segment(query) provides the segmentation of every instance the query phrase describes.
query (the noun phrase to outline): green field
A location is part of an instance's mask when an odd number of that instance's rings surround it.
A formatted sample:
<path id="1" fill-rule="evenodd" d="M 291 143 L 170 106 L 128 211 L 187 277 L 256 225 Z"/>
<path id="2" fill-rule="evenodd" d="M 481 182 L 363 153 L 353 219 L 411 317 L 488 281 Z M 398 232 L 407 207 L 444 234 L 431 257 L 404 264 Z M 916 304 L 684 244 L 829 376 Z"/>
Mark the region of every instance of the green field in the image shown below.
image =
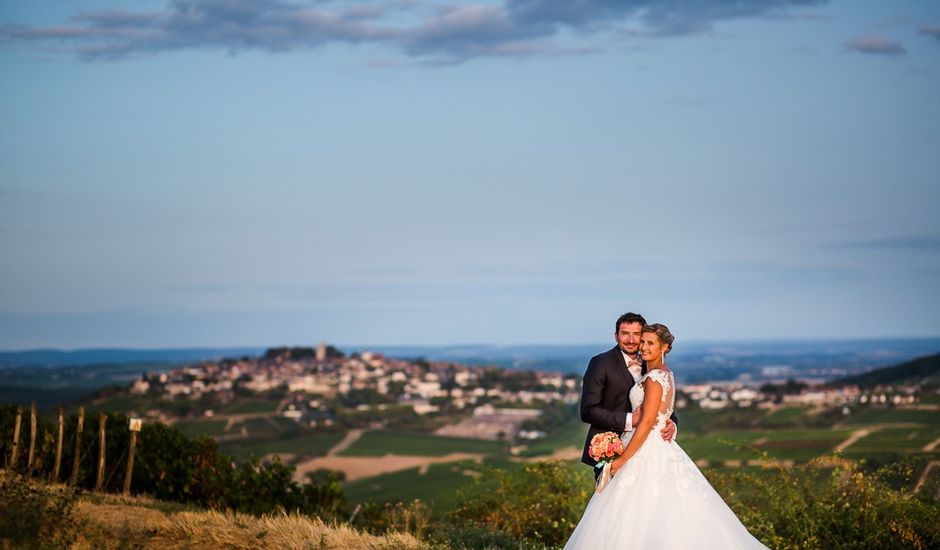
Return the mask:
<path id="1" fill-rule="evenodd" d="M 756 433 L 760 433 L 762 437 L 766 437 L 771 441 L 787 441 L 810 440 L 818 440 L 822 439 L 831 440 L 837 443 L 847 438 L 852 433 L 853 429 L 846 428 L 834 429 L 822 428 L 820 429 L 796 429 L 764 430 Z"/>
<path id="2" fill-rule="evenodd" d="M 375 431 L 366 433 L 349 448 L 340 455 L 353 456 L 381 456 L 387 454 L 412 455 L 419 456 L 443 456 L 455 452 L 494 454 L 498 455 L 507 453 L 507 448 L 505 443 L 497 441 L 444 437 L 439 437 L 428 435 L 386 431 Z"/>
<path id="3" fill-rule="evenodd" d="M 935 411 L 889 408 L 867 408 L 854 412 L 846 418 L 844 425 L 874 424 L 893 423 L 917 423 L 927 425 L 937 425 L 940 421 L 940 412 Z"/>
<path id="4" fill-rule="evenodd" d="M 790 459 L 798 461 L 806 461 L 819 456 L 831 453 L 837 445 L 848 438 L 853 430 L 845 429 L 805 429 L 803 430 L 780 430 L 766 433 L 767 441 L 758 445 L 757 448 L 767 453 L 771 458 L 784 459 Z"/>
<path id="5" fill-rule="evenodd" d="M 735 460 L 757 458 L 759 453 L 748 448 L 757 438 L 767 435 L 763 432 L 718 432 L 702 436 L 686 436 L 681 430 L 676 440 L 682 449 L 695 461 L 700 460 L 714 461 Z"/>
<path id="6" fill-rule="evenodd" d="M 247 433 L 247 437 L 258 438 L 270 438 L 287 437 L 299 433 L 301 429 L 300 425 L 293 420 L 280 417 L 264 417 L 262 418 L 251 418 L 236 424 L 231 428 L 230 433 L 241 433 L 243 428 Z"/>
<path id="7" fill-rule="evenodd" d="M 271 440 L 255 440 L 249 439 L 245 440 L 227 441 L 220 444 L 220 449 L 225 453 L 230 455 L 239 460 L 243 460 L 253 456 L 261 457 L 271 454 L 291 454 L 300 457 L 324 456 L 328 450 L 342 439 L 345 434 L 342 430 L 334 432 L 321 432 L 298 435 Z"/>
<path id="8" fill-rule="evenodd" d="M 940 437 L 940 426 L 930 426 L 932 427 L 909 428 L 885 428 L 874 432 L 856 442 L 845 451 L 852 454 L 878 453 L 888 451 L 900 453 L 917 453 L 922 452 L 923 447 Z M 940 452 L 940 447 L 933 452 Z"/>
<path id="9" fill-rule="evenodd" d="M 765 429 L 751 428 L 720 427 L 730 422 L 752 424 L 755 411 L 745 411 L 750 415 L 746 418 L 741 411 L 680 411 L 680 427 L 677 441 L 693 460 L 723 461 L 760 458 L 765 452 L 772 458 L 804 461 L 831 452 L 833 448 L 850 435 L 854 428 L 847 427 L 835 430 L 826 428 L 794 429 L 793 424 L 805 415 L 809 408 L 802 407 L 788 407 L 780 409 L 761 419 L 759 424 L 769 424 Z M 578 419 L 574 419 L 551 432 L 546 438 L 531 443 L 519 455 L 528 457 L 549 455 L 559 448 L 583 445 L 587 426 Z M 762 439 L 761 444 L 754 446 L 755 442 Z"/>
<path id="10" fill-rule="evenodd" d="M 696 408 L 692 409 L 684 409 L 676 411 L 680 433 L 688 435 L 702 434 L 710 431 L 729 428 L 742 429 L 751 428 L 761 413 L 748 409 L 737 409 L 733 408 L 717 410 L 706 410 Z"/>
<path id="11" fill-rule="evenodd" d="M 726 460 L 759 459 L 764 452 L 771 458 L 805 461 L 821 455 L 828 454 L 837 445 L 851 434 L 852 430 L 848 429 L 833 430 L 823 429 L 807 429 L 805 430 L 759 430 L 755 431 L 737 430 L 726 430 L 713 432 L 706 435 L 684 437 L 681 430 L 677 441 L 693 460 L 722 461 Z"/>
<path id="12" fill-rule="evenodd" d="M 106 398 L 90 404 L 86 406 L 86 411 L 91 412 L 111 412 L 116 411 L 126 413 L 131 411 L 142 412 L 146 409 L 152 407 L 158 400 L 153 397 L 136 395 L 120 395 Z M 77 406 L 74 411 L 70 411 L 77 414 Z"/>
<path id="13" fill-rule="evenodd" d="M 758 420 L 757 424 L 762 427 L 788 427 L 793 426 L 795 422 L 806 414 L 809 409 L 808 407 L 786 407 L 775 410 L 765 417 Z"/>
<path id="14" fill-rule="evenodd" d="M 474 479 L 472 472 L 483 472 L 479 475 L 485 475 L 485 468 L 471 460 L 459 462 L 429 465 L 425 474 L 420 473 L 418 468 L 414 468 L 350 482 L 345 485 L 344 490 L 350 501 L 354 503 L 370 501 L 377 502 L 392 502 L 397 501 L 408 502 L 417 498 L 430 505 L 433 517 L 439 517 L 453 509 L 457 490 Z M 500 458 L 484 460 L 485 466 L 503 469 L 518 468 L 519 464 Z M 590 470 L 585 466 L 585 472 Z"/>
<path id="15" fill-rule="evenodd" d="M 218 409 L 218 401 L 212 396 L 204 396 L 194 399 L 187 397 L 181 397 L 165 399 L 161 396 L 148 395 L 121 394 L 97 399 L 86 406 L 86 410 L 90 412 L 118 412 L 126 414 L 133 412 L 140 414 L 149 409 L 159 409 L 177 418 L 190 417 L 197 415 L 201 418 L 202 412 L 208 409 Z M 70 406 L 65 409 L 70 414 L 77 414 L 77 407 Z"/>
<path id="16" fill-rule="evenodd" d="M 174 426 L 186 435 L 190 437 L 196 437 L 200 435 L 205 435 L 211 437 L 222 436 L 225 432 L 225 428 L 227 421 L 223 419 L 219 420 L 211 420 L 186 420 L 175 423 Z"/>
<path id="17" fill-rule="evenodd" d="M 231 404 L 216 412 L 223 414 L 247 414 L 270 413 L 274 413 L 280 401 L 266 399 L 240 398 Z"/>
<path id="18" fill-rule="evenodd" d="M 431 506 L 432 515 L 438 516 L 453 509 L 457 489 L 473 479 L 464 472 L 475 467 L 472 462 L 458 462 L 460 463 L 431 464 L 425 474 L 420 474 L 418 467 L 347 483 L 345 490 L 348 499 L 353 502 L 377 501 L 375 502 L 396 501 L 409 502 L 417 498 Z"/>
<path id="19" fill-rule="evenodd" d="M 527 449 L 519 453 L 519 456 L 527 457 L 549 455 L 562 448 L 571 447 L 581 448 L 584 444 L 588 426 L 576 418 L 575 418 L 552 431 L 544 438 L 536 440 L 528 445 Z"/>
<path id="20" fill-rule="evenodd" d="M 278 416 L 272 417 L 269 419 L 280 428 L 282 432 L 292 432 L 297 431 L 301 429 L 301 424 L 294 419 Z"/>

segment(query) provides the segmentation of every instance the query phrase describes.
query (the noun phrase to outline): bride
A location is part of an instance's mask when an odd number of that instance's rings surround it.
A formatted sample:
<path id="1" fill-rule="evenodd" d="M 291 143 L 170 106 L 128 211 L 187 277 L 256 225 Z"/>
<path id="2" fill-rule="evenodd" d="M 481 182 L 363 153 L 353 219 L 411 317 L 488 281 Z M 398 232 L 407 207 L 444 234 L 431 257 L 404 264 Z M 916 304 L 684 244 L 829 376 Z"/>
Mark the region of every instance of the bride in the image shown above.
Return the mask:
<path id="1" fill-rule="evenodd" d="M 767 548 L 751 535 L 676 442 L 648 436 L 655 429 L 661 429 L 674 410 L 675 388 L 673 375 L 664 362 L 665 355 L 671 350 L 674 337 L 664 324 L 643 326 L 640 349 L 648 371 L 630 391 L 630 399 L 633 410 L 643 406 L 640 423 L 635 430 L 624 435 L 626 445 L 623 454 L 611 463 L 612 479 L 602 491 L 594 494 L 564 549 L 588 549 L 592 550 L 638 548 L 686 549 L 762 549 Z"/>

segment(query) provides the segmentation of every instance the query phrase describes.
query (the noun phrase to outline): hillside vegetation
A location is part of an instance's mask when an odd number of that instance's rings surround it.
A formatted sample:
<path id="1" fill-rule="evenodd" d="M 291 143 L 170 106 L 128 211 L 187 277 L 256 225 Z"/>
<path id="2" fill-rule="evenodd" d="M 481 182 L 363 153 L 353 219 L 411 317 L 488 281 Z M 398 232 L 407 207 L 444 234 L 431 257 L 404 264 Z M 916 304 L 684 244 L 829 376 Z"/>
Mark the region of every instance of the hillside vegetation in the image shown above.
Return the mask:
<path id="1" fill-rule="evenodd" d="M 52 475 L 57 426 L 41 414 L 36 424 L 35 458 L 30 463 L 28 410 L 0 404 L 0 548 L 432 548 L 437 550 L 557 548 L 564 544 L 592 494 L 591 470 L 577 463 L 585 427 L 569 408 L 543 428 L 548 435 L 511 455 L 506 441 L 463 440 L 402 428 L 304 431 L 294 422 L 280 417 L 256 417 L 251 414 L 270 414 L 270 400 L 251 397 L 230 406 L 248 412 L 243 421 L 255 440 L 210 439 L 204 432 L 222 430 L 219 418 L 189 420 L 172 425 L 146 422 L 137 440 L 130 499 L 112 496 L 122 490 L 129 438 L 128 419 L 121 413 L 89 414 L 81 431 L 74 416 L 65 417 L 61 473 Z M 707 410 L 692 404 L 681 411 L 680 443 L 750 531 L 771 548 L 940 548 L 940 430 L 936 390 L 920 391 L 914 404 L 855 402 L 831 408 L 784 402 L 767 409 L 750 406 Z M 929 380 L 936 377 L 940 354 L 864 375 L 885 382 Z M 101 417 L 107 419 L 106 463 L 99 492 L 88 492 L 95 487 Z M 350 463 L 386 466 L 395 461 L 408 465 L 354 477 Z M 19 411 L 23 418 L 17 451 L 13 452 L 14 419 Z M 66 481 L 72 473 L 75 489 L 46 481 Z M 284 462 L 267 454 L 287 453 Z"/>
<path id="2" fill-rule="evenodd" d="M 533 462 L 512 470 L 490 469 L 456 494 L 456 508 L 437 522 L 430 522 L 428 511 L 419 501 L 396 507 L 365 506 L 356 527 L 296 512 L 249 514 L 201 509 L 193 506 L 144 498 L 128 498 L 77 491 L 61 485 L 49 485 L 10 471 L 0 471 L 0 548 L 42 547 L 93 548 L 335 548 L 420 549 L 557 548 L 564 544 L 591 494 L 589 471 L 562 461 Z M 767 468 L 708 474 L 712 483 L 753 534 L 770 547 L 779 549 L 940 548 L 940 508 L 934 499 L 940 485 L 934 476 L 918 491 L 913 490 L 912 468 L 901 463 L 867 474 L 850 461 L 834 456 L 791 468 Z"/>
<path id="3" fill-rule="evenodd" d="M 139 435 L 130 490 L 134 494 L 147 494 L 164 501 L 179 502 L 216 509 L 227 509 L 254 514 L 271 513 L 279 509 L 295 510 L 325 518 L 348 517 L 345 498 L 337 478 L 327 475 L 315 481 L 300 483 L 292 479 L 294 468 L 277 460 L 263 462 L 256 458 L 239 463 L 220 451 L 216 441 L 205 437 L 190 439 L 176 428 L 157 422 L 144 425 Z M 103 490 L 114 493 L 122 491 L 130 431 L 127 417 L 120 413 L 107 414 L 106 465 L 103 477 Z M 96 486 L 96 457 L 100 454 L 97 420 L 89 418 L 79 433 L 76 417 L 68 417 L 64 427 L 64 441 L 72 443 L 80 432 L 81 438 L 80 466 L 75 475 L 75 483 L 79 488 L 90 489 Z M 51 479 L 55 450 L 54 427 L 50 421 L 38 417 L 36 455 L 29 474 L 46 479 Z M 14 426 L 17 409 L 14 405 L 0 405 L 0 456 L 11 457 Z M 76 455 L 73 444 L 63 445 L 61 481 L 67 479 Z M 15 463 L 18 470 L 25 473 L 28 456 L 24 425 Z"/>
<path id="4" fill-rule="evenodd" d="M 847 385 L 857 385 L 864 388 L 870 388 L 883 384 L 917 384 L 926 387 L 935 387 L 940 386 L 940 353 L 923 357 L 893 366 L 876 369 L 865 373 L 844 378 L 831 383 L 832 386 Z"/>

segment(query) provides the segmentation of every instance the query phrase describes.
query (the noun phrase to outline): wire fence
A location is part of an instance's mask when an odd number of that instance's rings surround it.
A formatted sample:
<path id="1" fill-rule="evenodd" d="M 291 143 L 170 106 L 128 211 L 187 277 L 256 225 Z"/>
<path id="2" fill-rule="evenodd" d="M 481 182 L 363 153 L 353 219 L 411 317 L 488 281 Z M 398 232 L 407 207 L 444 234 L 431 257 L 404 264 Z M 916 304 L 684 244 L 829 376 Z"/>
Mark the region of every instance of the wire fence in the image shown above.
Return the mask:
<path id="1" fill-rule="evenodd" d="M 97 419 L 97 428 L 85 424 L 86 408 L 80 407 L 77 415 L 69 419 L 67 431 L 64 412 L 60 407 L 58 417 L 58 425 L 50 429 L 47 421 L 40 421 L 34 401 L 29 408 L 28 419 L 23 406 L 5 407 L 2 420 L 4 441 L 0 444 L 0 450 L 5 455 L 2 460 L 3 467 L 49 482 L 88 486 L 90 473 L 94 472 L 94 490 L 104 492 L 114 487 L 115 475 L 124 468 L 123 493 L 129 494 L 133 465 L 133 455 L 141 422 L 137 419 L 131 419 L 127 427 L 115 422 L 108 423 L 108 415 L 100 413 Z M 120 442 L 127 438 L 128 444 L 117 448 L 107 445 L 110 437 Z M 61 471 L 68 467 L 63 460 L 71 458 L 70 472 Z M 55 467 L 49 468 L 49 459 L 54 459 Z M 108 451 L 117 456 L 108 460 Z"/>

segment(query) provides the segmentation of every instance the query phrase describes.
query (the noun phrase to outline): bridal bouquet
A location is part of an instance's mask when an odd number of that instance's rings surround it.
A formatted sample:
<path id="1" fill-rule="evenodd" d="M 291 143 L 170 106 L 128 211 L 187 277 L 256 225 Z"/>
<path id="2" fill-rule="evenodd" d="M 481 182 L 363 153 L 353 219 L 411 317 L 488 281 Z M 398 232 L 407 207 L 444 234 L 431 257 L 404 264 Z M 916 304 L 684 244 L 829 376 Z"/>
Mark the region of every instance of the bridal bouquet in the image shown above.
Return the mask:
<path id="1" fill-rule="evenodd" d="M 590 456 L 597 461 L 595 468 L 603 469 L 597 479 L 596 492 L 600 492 L 604 489 L 611 478 L 610 471 L 612 461 L 623 453 L 624 449 L 623 443 L 619 436 L 613 432 L 606 432 L 597 434 L 592 438 L 589 451 Z"/>

